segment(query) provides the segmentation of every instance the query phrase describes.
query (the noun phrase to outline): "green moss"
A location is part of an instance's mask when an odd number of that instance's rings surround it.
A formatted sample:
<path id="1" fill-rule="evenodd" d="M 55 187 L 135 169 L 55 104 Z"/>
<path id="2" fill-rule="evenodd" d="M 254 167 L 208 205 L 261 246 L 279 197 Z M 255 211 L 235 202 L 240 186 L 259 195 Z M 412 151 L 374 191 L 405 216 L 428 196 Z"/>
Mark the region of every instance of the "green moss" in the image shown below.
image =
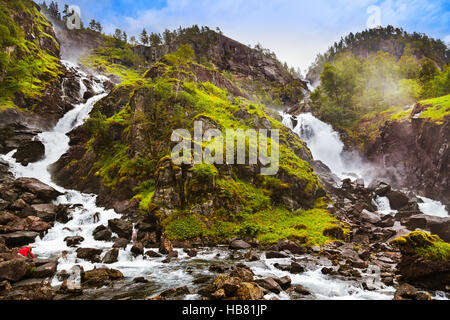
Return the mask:
<path id="1" fill-rule="evenodd" d="M 426 259 L 442 262 L 448 262 L 450 259 L 450 244 L 445 242 L 436 235 L 431 235 L 425 232 L 421 231 L 415 231 L 403 236 L 398 238 L 392 241 L 392 243 L 400 247 L 403 253 L 408 254 L 413 254 L 418 255 Z"/>
<path id="2" fill-rule="evenodd" d="M 179 212 L 172 215 L 166 220 L 163 223 L 167 235 L 170 239 L 174 239 L 183 240 L 200 238 L 204 236 L 206 231 L 206 226 L 199 217 Z"/>
<path id="3" fill-rule="evenodd" d="M 3 73 L 3 78 L 0 84 L 0 93 L 2 109 L 14 107 L 14 98 L 17 93 L 21 93 L 25 99 L 40 99 L 52 81 L 59 78 L 62 73 L 62 68 L 57 57 L 53 56 L 40 46 L 39 38 L 44 37 L 50 37 L 53 41 L 56 47 L 58 47 L 56 40 L 51 36 L 43 31 L 45 27 L 49 27 L 48 23 L 31 1 L 14 1 L 10 2 L 0 1 L 0 47 L 2 48 L 0 56 L 0 72 Z M 41 34 L 35 34 L 35 40 L 31 41 L 26 39 L 24 32 L 20 26 L 13 21 L 13 13 L 18 14 L 29 23 L 33 23 Z M 5 50 L 7 47 L 11 50 L 9 54 Z M 33 106 L 28 107 L 31 111 Z"/>
<path id="4" fill-rule="evenodd" d="M 423 106 L 432 105 L 422 112 L 419 118 L 429 118 L 434 121 L 441 123 L 443 122 L 444 118 L 450 114 L 450 95 L 446 95 L 441 97 L 432 99 L 424 100 L 419 102 Z"/>

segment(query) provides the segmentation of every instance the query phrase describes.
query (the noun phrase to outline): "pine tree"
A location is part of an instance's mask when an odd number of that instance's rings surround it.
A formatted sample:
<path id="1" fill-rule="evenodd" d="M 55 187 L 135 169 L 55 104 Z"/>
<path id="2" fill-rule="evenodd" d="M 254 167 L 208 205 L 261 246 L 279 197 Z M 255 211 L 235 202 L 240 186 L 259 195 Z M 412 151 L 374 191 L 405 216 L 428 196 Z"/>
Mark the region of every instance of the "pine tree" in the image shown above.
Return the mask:
<path id="1" fill-rule="evenodd" d="M 142 44 L 147 45 L 148 45 L 149 41 L 148 33 L 147 32 L 145 28 L 144 28 L 140 36 L 140 41 L 141 39 Z"/>
<path id="2" fill-rule="evenodd" d="M 128 41 L 128 37 L 126 32 L 124 31 L 123 30 L 122 38 L 125 43 L 129 42 Z"/>
<path id="3" fill-rule="evenodd" d="M 157 34 L 152 32 L 149 38 L 150 45 L 153 46 L 158 46 L 162 44 L 162 42 L 160 34 Z"/>

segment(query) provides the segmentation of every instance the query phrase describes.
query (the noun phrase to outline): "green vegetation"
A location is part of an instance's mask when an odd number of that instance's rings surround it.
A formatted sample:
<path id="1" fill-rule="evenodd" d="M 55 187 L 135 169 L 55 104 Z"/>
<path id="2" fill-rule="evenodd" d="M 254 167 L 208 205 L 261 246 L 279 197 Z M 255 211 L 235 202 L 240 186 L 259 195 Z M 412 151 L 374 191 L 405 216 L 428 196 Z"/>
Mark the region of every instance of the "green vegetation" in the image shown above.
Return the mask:
<path id="1" fill-rule="evenodd" d="M 376 55 L 372 55 L 365 59 L 355 56 L 351 53 L 345 53 L 336 56 L 332 63 L 325 64 L 321 77 L 321 84 L 311 96 L 313 108 L 320 114 L 322 119 L 339 127 L 348 127 L 360 120 L 365 116 L 374 112 L 382 112 L 394 107 L 414 104 L 419 99 L 450 93 L 450 67 L 446 67 L 442 71 L 438 70 L 433 61 L 424 58 L 419 61 L 408 55 L 403 56 L 397 62 L 396 57 L 388 53 L 379 51 Z"/>
<path id="2" fill-rule="evenodd" d="M 450 114 L 450 94 L 442 97 L 431 99 L 420 101 L 419 103 L 425 106 L 430 105 L 424 112 L 422 112 L 419 118 L 429 118 L 434 121 L 441 122 L 444 118 Z"/>
<path id="3" fill-rule="evenodd" d="M 410 254 L 417 255 L 423 258 L 428 260 L 432 260 L 445 263 L 450 260 L 450 244 L 445 242 L 436 235 L 431 235 L 425 232 L 419 231 L 414 231 L 409 234 L 396 239 L 392 242 L 397 245 L 398 245 L 404 254 Z"/>
<path id="4" fill-rule="evenodd" d="M 308 151 L 301 142 L 288 137 L 289 131 L 280 123 L 269 115 L 264 105 L 252 103 L 243 98 L 230 95 L 228 91 L 217 87 L 208 81 L 200 82 L 197 77 L 198 70 L 208 72 L 214 77 L 222 77 L 218 71 L 195 62 L 194 52 L 188 45 L 180 47 L 179 51 L 165 56 L 140 79 L 132 79 L 115 87 L 107 104 L 97 103 L 86 125 L 93 137 L 87 147 L 94 152 L 96 159 L 93 172 L 102 179 L 103 184 L 113 189 L 132 184 L 137 187 L 132 190 L 134 200 L 138 200 L 141 213 L 159 215 L 159 203 L 155 203 L 154 177 L 163 169 L 171 150 L 170 137 L 174 128 L 193 128 L 194 121 L 200 118 L 207 119 L 218 128 L 247 130 L 257 127 L 255 122 L 265 118 L 271 126 L 280 130 L 280 176 L 268 177 L 258 176 L 251 182 L 241 175 L 237 167 L 232 167 L 230 176 L 221 174 L 220 166 L 204 164 L 192 166 L 192 177 L 184 181 L 183 186 L 172 186 L 176 188 L 184 188 L 183 201 L 184 205 L 168 216 L 160 216 L 166 234 L 172 239 L 191 239 L 200 238 L 218 241 L 237 236 L 256 239 L 269 243 L 282 239 L 289 239 L 313 245 L 322 244 L 333 239 L 323 234 L 325 229 L 335 226 L 336 221 L 326 209 L 325 200 L 318 201 L 315 209 L 293 212 L 283 207 L 281 199 L 292 186 L 280 177 L 290 177 L 294 185 L 303 185 L 305 197 L 313 199 L 316 191 L 320 186 L 316 175 L 308 163 L 295 155 L 288 145 L 288 141 L 298 149 Z M 109 118 L 101 112 L 116 107 L 117 100 L 122 104 Z M 250 115 L 241 120 L 234 115 L 238 112 Z M 180 168 L 172 164 L 172 172 L 179 172 Z M 276 143 L 269 138 L 268 145 Z M 137 139 L 140 145 L 136 149 Z"/>
<path id="5" fill-rule="evenodd" d="M 45 90 L 53 80 L 58 79 L 62 69 L 54 51 L 58 49 L 58 43 L 52 36 L 45 32 L 52 29 L 47 20 L 43 17 L 35 6 L 32 1 L 23 0 L 21 1 L 0 1 L 0 105 L 2 109 L 16 107 L 15 99 L 18 94 L 26 100 L 33 101 L 28 108 L 32 109 L 33 105 L 42 95 Z M 38 32 L 34 36 L 35 40 L 31 41 L 26 39 L 22 26 L 15 22 L 16 15 L 20 15 L 20 19 L 28 24 L 33 25 Z M 42 48 L 39 39 L 43 37 L 51 38 L 54 47 Z"/>

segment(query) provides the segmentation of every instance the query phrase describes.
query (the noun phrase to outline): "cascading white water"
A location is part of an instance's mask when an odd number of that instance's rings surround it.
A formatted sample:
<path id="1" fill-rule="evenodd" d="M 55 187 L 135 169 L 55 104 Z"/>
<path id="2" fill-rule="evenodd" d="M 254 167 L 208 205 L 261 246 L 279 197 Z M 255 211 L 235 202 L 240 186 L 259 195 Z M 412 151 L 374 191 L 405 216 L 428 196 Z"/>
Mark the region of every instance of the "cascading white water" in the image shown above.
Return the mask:
<path id="1" fill-rule="evenodd" d="M 359 157 L 355 155 L 346 154 L 344 151 L 344 144 L 340 139 L 339 134 L 328 124 L 316 118 L 310 113 L 304 113 L 294 117 L 284 112 L 280 114 L 283 118 L 283 124 L 289 128 L 306 142 L 314 158 L 321 161 L 329 167 L 332 172 L 342 179 L 347 178 L 363 177 L 367 178 L 366 171 L 367 167 Z M 293 123 L 293 118 L 298 122 L 294 127 Z"/>

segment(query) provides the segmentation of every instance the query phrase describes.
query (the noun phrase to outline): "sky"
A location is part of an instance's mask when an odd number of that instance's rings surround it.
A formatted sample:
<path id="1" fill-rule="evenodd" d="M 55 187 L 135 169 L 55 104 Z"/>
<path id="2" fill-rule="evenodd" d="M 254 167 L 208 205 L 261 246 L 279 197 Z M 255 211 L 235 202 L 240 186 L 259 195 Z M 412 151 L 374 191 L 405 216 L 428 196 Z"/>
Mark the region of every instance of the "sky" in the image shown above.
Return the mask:
<path id="1" fill-rule="evenodd" d="M 450 0 L 296 0 L 85 0 L 57 0 L 61 9 L 66 4 L 80 6 L 83 22 L 87 25 L 92 18 L 102 22 L 105 33 L 112 34 L 117 27 L 126 31 L 129 36 L 139 34 L 144 27 L 149 32 L 162 32 L 167 28 L 173 30 L 180 26 L 185 27 L 195 24 L 212 28 L 219 27 L 225 35 L 242 43 L 253 46 L 258 43 L 275 52 L 278 58 L 289 65 L 304 71 L 313 63 L 317 54 L 325 52 L 329 46 L 350 32 L 358 32 L 375 25 L 401 27 L 407 31 L 423 33 L 450 43 Z"/>

